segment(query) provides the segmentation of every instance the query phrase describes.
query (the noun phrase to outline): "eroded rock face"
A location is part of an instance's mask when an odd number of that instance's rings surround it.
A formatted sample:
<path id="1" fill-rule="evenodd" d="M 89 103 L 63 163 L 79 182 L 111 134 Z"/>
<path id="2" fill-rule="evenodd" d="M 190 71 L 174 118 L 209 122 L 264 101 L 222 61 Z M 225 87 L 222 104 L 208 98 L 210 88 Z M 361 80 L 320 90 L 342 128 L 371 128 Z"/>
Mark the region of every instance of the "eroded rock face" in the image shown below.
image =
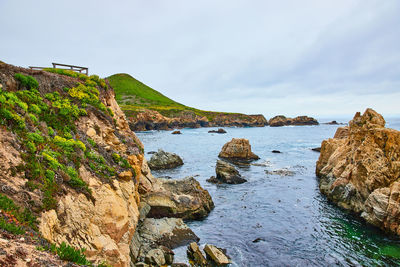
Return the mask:
<path id="1" fill-rule="evenodd" d="M 282 115 L 279 115 L 274 117 L 269 120 L 269 125 L 272 127 L 277 127 L 281 126 L 294 125 L 298 126 L 303 125 L 317 125 L 319 124 L 317 120 L 311 117 L 305 116 L 298 116 L 294 118 L 288 118 Z"/>
<path id="2" fill-rule="evenodd" d="M 240 174 L 233 165 L 221 160 L 217 160 L 216 169 L 216 177 L 213 176 L 209 179 L 206 181 L 213 183 L 218 183 L 235 184 L 239 184 L 243 183 L 247 181 L 246 179 L 242 178 Z"/>
<path id="3" fill-rule="evenodd" d="M 251 151 L 251 146 L 248 139 L 239 139 L 233 138 L 230 142 L 226 143 L 222 148 L 221 152 L 219 153 L 219 157 L 232 160 L 256 160 L 260 158 Z"/>
<path id="4" fill-rule="evenodd" d="M 160 149 L 159 148 L 158 152 L 153 154 L 149 162 L 148 163 L 149 167 L 153 170 L 168 169 L 174 168 L 183 165 L 183 161 L 177 154 L 173 153 L 166 152 Z"/>
<path id="5" fill-rule="evenodd" d="M 112 159 L 111 154 L 116 153 L 128 161 L 130 166 L 129 171 L 116 167 L 116 176 L 106 178 L 98 176 L 83 160 L 81 166 L 77 171 L 80 177 L 92 192 L 90 196 L 72 188 L 65 183 L 71 178 L 55 176 L 59 192 L 55 195 L 57 206 L 53 209 L 43 212 L 43 193 L 38 189 L 30 189 L 26 186 L 28 169 L 17 168 L 24 162 L 20 154 L 23 150 L 19 139 L 4 127 L 0 127 L 0 184 L 3 192 L 18 205 L 32 210 L 39 218 L 39 231 L 42 236 L 52 243 L 59 244 L 64 242 L 78 249 L 83 248 L 88 259 L 99 263 L 105 261 L 114 266 L 129 266 L 130 262 L 129 245 L 136 228 L 139 217 L 138 205 L 140 200 L 138 191 L 140 179 L 146 175 L 142 173 L 143 159 L 143 146 L 140 141 L 130 129 L 123 113 L 116 102 L 112 88 L 107 90 L 99 87 L 99 99 L 110 112 L 106 113 L 91 106 L 87 106 L 87 115 L 81 116 L 74 122 L 76 130 L 75 138 L 87 143 L 89 137 L 96 145 L 96 155 L 100 155 L 105 158 L 105 162 L 110 163 Z M 0 83 L 4 90 L 12 92 L 21 89 L 19 84 L 14 77 L 16 73 L 33 76 L 39 83 L 38 91 L 42 95 L 56 91 L 65 98 L 66 94 L 62 88 L 71 88 L 81 81 L 77 78 L 41 71 L 29 70 L 5 64 L 0 64 Z M 45 122 L 41 121 L 37 127 L 46 135 L 48 129 Z"/>
<path id="6" fill-rule="evenodd" d="M 372 109 L 367 109 L 363 115 L 357 113 L 347 127 L 338 128 L 334 138 L 322 141 L 321 152 L 316 168 L 316 173 L 320 180 L 320 189 L 323 194 L 343 208 L 349 209 L 361 214 L 366 221 L 385 230 L 400 235 L 399 223 L 400 219 L 400 201 L 399 197 L 400 187 L 398 180 L 400 176 L 400 132 L 392 129 L 385 128 L 385 121 L 383 117 Z"/>

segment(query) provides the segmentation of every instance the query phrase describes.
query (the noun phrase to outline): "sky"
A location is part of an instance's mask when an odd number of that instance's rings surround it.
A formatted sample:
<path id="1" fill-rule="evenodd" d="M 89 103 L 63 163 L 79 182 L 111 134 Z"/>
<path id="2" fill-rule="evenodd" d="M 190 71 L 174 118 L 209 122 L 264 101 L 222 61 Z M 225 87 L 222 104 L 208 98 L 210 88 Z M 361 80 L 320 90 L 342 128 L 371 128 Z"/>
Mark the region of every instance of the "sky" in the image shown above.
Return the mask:
<path id="1" fill-rule="evenodd" d="M 385 115 L 394 116 L 400 113 L 400 0 L 294 0 L 270 1 L 204 0 L 200 1 L 180 0 L 132 0 L 128 1 L 78 0 L 0 0 L 0 61 L 19 66 L 50 66 L 52 62 L 71 64 L 89 67 L 89 72 L 104 77 L 117 73 L 127 73 L 167 96 L 183 104 L 206 110 L 238 112 L 249 114 L 263 114 L 268 118 L 280 114 L 288 116 L 307 115 L 318 117 L 346 117 L 370 107 Z"/>

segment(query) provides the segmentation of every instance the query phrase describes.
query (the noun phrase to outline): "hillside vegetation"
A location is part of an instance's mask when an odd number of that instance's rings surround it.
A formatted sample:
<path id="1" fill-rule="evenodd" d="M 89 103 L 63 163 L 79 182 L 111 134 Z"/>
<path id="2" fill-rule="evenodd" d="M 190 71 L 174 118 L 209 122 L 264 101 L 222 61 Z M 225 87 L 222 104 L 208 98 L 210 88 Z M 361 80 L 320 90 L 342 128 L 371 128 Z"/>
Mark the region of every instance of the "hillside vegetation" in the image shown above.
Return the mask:
<path id="1" fill-rule="evenodd" d="M 165 96 L 157 91 L 137 80 L 128 74 L 120 74 L 115 74 L 107 78 L 107 79 L 114 90 L 116 94 L 116 100 L 128 116 L 136 115 L 139 112 L 144 109 L 149 109 L 157 111 L 167 117 L 177 117 L 186 111 L 191 111 L 200 116 L 206 116 L 211 122 L 215 116 L 223 114 L 235 114 L 240 116 L 240 113 L 216 112 L 201 110 L 183 105 Z"/>

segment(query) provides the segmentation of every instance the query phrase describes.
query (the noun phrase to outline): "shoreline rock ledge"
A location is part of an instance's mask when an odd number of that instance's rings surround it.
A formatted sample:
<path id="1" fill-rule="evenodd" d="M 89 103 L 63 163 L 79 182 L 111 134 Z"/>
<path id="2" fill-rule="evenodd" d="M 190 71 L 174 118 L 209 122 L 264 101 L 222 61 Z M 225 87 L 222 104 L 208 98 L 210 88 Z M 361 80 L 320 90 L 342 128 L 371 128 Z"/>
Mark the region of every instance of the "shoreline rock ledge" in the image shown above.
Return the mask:
<path id="1" fill-rule="evenodd" d="M 249 140 L 243 138 L 237 139 L 239 138 L 233 138 L 233 139 L 225 144 L 222 148 L 221 152 L 219 153 L 219 157 L 222 158 L 230 160 L 248 161 L 257 160 L 259 159 L 259 157 L 251 151 L 251 146 L 249 142 Z"/>
<path id="2" fill-rule="evenodd" d="M 320 190 L 332 201 L 341 207 L 356 212 L 369 223 L 378 227 L 385 231 L 400 235 L 400 180 L 400 131 L 385 128 L 385 119 L 373 109 L 367 109 L 363 115 L 357 112 L 353 119 L 349 122 L 349 126 L 338 128 L 335 137 L 322 142 L 321 153 L 316 166 L 316 175 L 320 178 L 319 183 Z"/>

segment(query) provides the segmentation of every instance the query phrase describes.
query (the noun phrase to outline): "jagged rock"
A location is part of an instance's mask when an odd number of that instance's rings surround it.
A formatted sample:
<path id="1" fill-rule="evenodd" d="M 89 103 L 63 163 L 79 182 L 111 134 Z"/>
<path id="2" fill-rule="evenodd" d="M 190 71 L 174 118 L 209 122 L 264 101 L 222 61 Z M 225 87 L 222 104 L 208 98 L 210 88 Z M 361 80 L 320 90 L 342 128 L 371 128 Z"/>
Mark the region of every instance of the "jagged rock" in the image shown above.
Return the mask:
<path id="1" fill-rule="evenodd" d="M 158 248 L 162 250 L 167 264 L 173 259 L 173 252 L 170 250 L 180 246 L 186 245 L 191 242 L 200 240 L 187 225 L 179 218 L 164 218 L 158 219 L 150 218 L 146 218 L 141 222 L 140 222 L 134 235 L 130 247 L 132 262 L 144 261 L 146 256 L 151 249 Z"/>
<path id="2" fill-rule="evenodd" d="M 214 133 L 223 134 L 227 132 L 223 129 L 221 128 L 220 128 L 217 130 L 211 130 L 207 132 L 210 133 Z"/>
<path id="3" fill-rule="evenodd" d="M 362 116 L 358 111 L 347 127 L 338 128 L 334 138 L 322 141 L 321 153 L 316 165 L 316 173 L 319 178 L 319 186 L 322 193 L 343 208 L 352 210 L 360 214 L 368 222 L 384 230 L 400 235 L 400 201 L 398 197 L 400 193 L 400 184 L 398 180 L 400 176 L 400 132 L 392 129 L 385 128 L 385 119 L 373 109 L 367 109 Z"/>
<path id="4" fill-rule="evenodd" d="M 222 250 L 213 245 L 211 245 L 207 244 L 206 246 L 205 244 L 204 252 L 206 253 L 207 259 L 209 259 L 213 261 L 217 266 L 224 266 L 230 263 L 230 261 L 228 257 L 226 256 Z"/>
<path id="5" fill-rule="evenodd" d="M 192 177 L 188 177 L 180 180 L 154 179 L 152 182 L 153 190 L 142 196 L 142 201 L 147 203 L 151 208 L 148 217 L 156 218 L 169 217 L 173 217 L 187 219 L 200 219 L 206 217 L 213 208 L 214 204 L 208 191 L 203 189 L 198 182 Z"/>
<path id="6" fill-rule="evenodd" d="M 217 160 L 216 169 L 216 177 L 213 176 L 209 179 L 206 181 L 213 183 L 217 183 L 236 184 L 240 184 L 246 182 L 247 182 L 247 180 L 242 178 L 240 174 L 233 165 L 221 160 Z"/>
<path id="7" fill-rule="evenodd" d="M 282 115 L 279 115 L 274 117 L 269 120 L 269 125 L 272 127 L 277 127 L 281 126 L 294 125 L 298 126 L 303 125 L 317 125 L 319 124 L 317 120 L 311 117 L 305 116 L 298 116 L 294 118 L 288 118 Z"/>
<path id="8" fill-rule="evenodd" d="M 178 130 L 174 131 L 170 134 L 183 134 Z"/>
<path id="9" fill-rule="evenodd" d="M 226 143 L 222 148 L 221 152 L 219 153 L 219 157 L 228 159 L 233 160 L 256 160 L 260 158 L 251 151 L 251 146 L 248 139 L 239 139 L 233 138 L 231 141 Z"/>
<path id="10" fill-rule="evenodd" d="M 131 171 L 124 171 L 120 173 L 119 172 L 118 177 L 123 180 L 128 181 L 132 179 L 133 175 Z"/>
<path id="11" fill-rule="evenodd" d="M 204 266 L 208 266 L 207 260 L 206 259 L 200 249 L 197 243 L 193 242 L 191 243 L 190 243 L 187 249 L 187 254 L 189 259 L 193 260 L 196 265 L 199 266 L 203 267 Z"/>
<path id="12" fill-rule="evenodd" d="M 165 265 L 165 259 L 163 251 L 160 249 L 153 249 L 149 251 L 145 258 L 145 262 L 152 265 L 159 266 Z"/>
<path id="13" fill-rule="evenodd" d="M 149 166 L 151 170 L 169 169 L 177 167 L 183 165 L 183 161 L 177 154 L 166 152 L 160 149 L 159 149 L 157 153 L 153 154 L 153 155 L 148 163 Z"/>
<path id="14" fill-rule="evenodd" d="M 167 265 L 171 265 L 173 262 L 175 253 L 170 249 L 169 248 L 164 246 L 160 246 L 159 248 L 163 251 L 165 259 L 165 261 Z"/>

